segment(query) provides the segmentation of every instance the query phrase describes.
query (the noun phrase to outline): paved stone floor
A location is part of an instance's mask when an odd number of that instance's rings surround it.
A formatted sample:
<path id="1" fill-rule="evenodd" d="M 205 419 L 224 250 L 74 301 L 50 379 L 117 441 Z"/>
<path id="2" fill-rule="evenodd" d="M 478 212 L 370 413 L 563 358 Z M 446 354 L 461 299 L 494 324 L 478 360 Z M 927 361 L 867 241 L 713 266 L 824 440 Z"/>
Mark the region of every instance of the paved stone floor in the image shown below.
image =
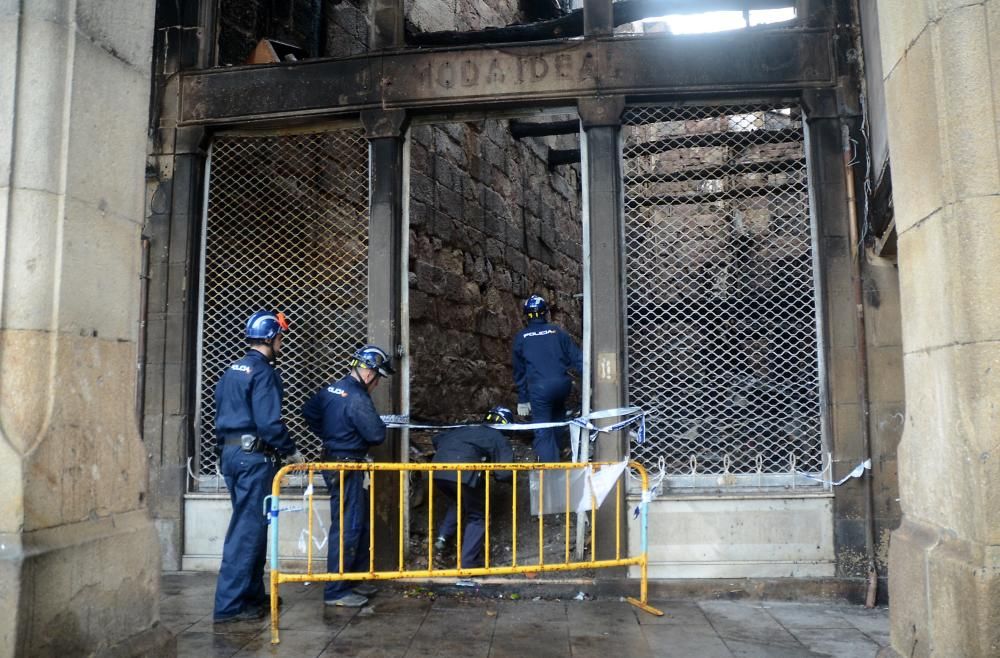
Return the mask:
<path id="1" fill-rule="evenodd" d="M 871 657 L 888 642 L 888 609 L 869 610 L 842 602 L 810 603 L 714 600 L 651 600 L 667 614 L 656 618 L 615 597 L 580 601 L 533 597 L 534 584 L 488 585 L 475 589 L 389 582 L 361 611 L 323 607 L 320 585 L 282 586 L 281 645 L 271 646 L 268 621 L 212 627 L 212 610 L 215 575 L 202 573 L 164 574 L 161 603 L 161 621 L 177 635 L 178 656 L 217 657 L 267 655 L 300 656 L 422 656 L 542 658 L 566 656 L 602 658 L 683 657 L 700 658 L 834 656 L 838 658 Z"/>

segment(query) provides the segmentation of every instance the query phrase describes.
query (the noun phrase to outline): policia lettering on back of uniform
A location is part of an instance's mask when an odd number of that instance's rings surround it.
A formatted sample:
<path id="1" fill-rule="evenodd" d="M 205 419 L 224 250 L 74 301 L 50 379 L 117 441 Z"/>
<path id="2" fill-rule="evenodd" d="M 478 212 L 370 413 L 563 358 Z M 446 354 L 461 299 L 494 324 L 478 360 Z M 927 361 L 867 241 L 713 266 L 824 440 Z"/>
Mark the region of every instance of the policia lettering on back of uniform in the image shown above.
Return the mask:
<path id="1" fill-rule="evenodd" d="M 385 441 L 386 427 L 376 410 L 370 395 L 381 379 L 394 374 L 390 357 L 379 347 L 367 345 L 355 352 L 348 363 L 349 371 L 344 377 L 321 388 L 307 401 L 302 410 L 307 427 L 322 440 L 323 448 L 322 460 L 326 462 L 355 462 L 367 460 L 369 448 Z M 360 471 L 346 471 L 340 483 L 338 471 L 323 471 L 323 477 L 330 494 L 331 527 L 328 542 L 327 570 L 331 573 L 339 573 L 342 561 L 344 573 L 368 571 L 369 515 L 369 494 L 365 481 L 367 473 Z M 361 607 L 376 590 L 369 582 L 355 586 L 351 581 L 331 581 L 324 587 L 324 601 L 326 605 Z"/>
<path id="2" fill-rule="evenodd" d="M 216 591 L 213 617 L 215 623 L 260 619 L 269 608 L 263 578 L 267 531 L 267 522 L 261 511 L 278 466 L 277 458 L 298 462 L 305 461 L 296 447 L 281 416 L 283 389 L 281 377 L 272 364 L 280 352 L 284 334 L 290 327 L 283 313 L 260 310 L 248 319 L 245 333 L 249 346 L 247 354 L 224 371 L 215 389 L 217 451 L 233 510 L 226 534 Z"/>
<path id="3" fill-rule="evenodd" d="M 518 414 L 524 416 L 531 415 L 533 422 L 565 421 L 565 402 L 571 390 L 572 381 L 568 372 L 572 369 L 582 374 L 582 353 L 574 341 L 563 328 L 547 320 L 548 304 L 540 295 L 532 295 L 524 302 L 523 309 L 528 325 L 515 336 L 512 352 L 512 364 L 514 379 L 518 392 Z M 533 446 L 539 462 L 559 462 L 561 443 L 567 442 L 565 433 L 552 428 L 536 429 Z"/>

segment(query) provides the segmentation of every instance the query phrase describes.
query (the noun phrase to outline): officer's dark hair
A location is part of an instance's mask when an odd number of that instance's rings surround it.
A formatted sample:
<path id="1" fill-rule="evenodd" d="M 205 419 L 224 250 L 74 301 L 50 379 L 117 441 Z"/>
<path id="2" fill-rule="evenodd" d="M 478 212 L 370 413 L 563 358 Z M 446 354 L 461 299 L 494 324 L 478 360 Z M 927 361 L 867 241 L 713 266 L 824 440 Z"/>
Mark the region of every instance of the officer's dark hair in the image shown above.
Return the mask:
<path id="1" fill-rule="evenodd" d="M 248 338 L 247 342 L 250 347 L 259 346 L 270 346 L 273 342 L 273 340 L 252 338 Z"/>

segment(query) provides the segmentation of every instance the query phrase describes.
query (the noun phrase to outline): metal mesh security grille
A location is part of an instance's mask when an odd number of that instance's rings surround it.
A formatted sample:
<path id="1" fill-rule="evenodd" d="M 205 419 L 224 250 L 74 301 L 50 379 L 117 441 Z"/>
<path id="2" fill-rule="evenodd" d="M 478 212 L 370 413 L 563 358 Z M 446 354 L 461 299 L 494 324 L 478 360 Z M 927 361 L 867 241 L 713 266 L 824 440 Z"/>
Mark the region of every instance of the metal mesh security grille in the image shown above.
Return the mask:
<path id="1" fill-rule="evenodd" d="M 367 339 L 368 147 L 361 130 L 349 129 L 308 134 L 218 137 L 212 147 L 205 230 L 201 340 L 200 448 L 197 462 L 201 474 L 216 474 L 214 447 L 214 388 L 223 370 L 246 351 L 245 320 L 258 309 L 281 309 L 289 318 L 292 328 L 285 339 L 278 365 L 284 380 L 283 416 L 298 446 L 309 457 L 319 457 L 319 440 L 306 429 L 299 412 L 305 400 L 323 383 L 343 372 L 348 356 Z"/>
<path id="2" fill-rule="evenodd" d="M 635 458 L 654 468 L 662 457 L 668 475 L 756 475 L 820 470 L 822 456 L 815 288 L 806 166 L 800 108 L 785 106 L 634 107 L 627 112 L 623 146 L 625 186 L 627 309 L 630 402 L 648 410 L 647 441 L 634 449 Z"/>

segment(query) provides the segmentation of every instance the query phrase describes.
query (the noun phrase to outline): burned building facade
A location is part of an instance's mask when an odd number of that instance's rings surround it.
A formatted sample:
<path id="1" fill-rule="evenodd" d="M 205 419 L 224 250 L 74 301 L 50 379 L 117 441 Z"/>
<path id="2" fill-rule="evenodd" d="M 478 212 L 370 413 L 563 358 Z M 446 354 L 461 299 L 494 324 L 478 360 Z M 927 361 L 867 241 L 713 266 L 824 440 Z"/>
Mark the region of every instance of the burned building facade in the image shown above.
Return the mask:
<path id="1" fill-rule="evenodd" d="M 151 299 L 150 323 L 178 321 L 190 334 L 155 343 L 178 356 L 175 372 L 148 358 L 147 399 L 161 400 L 163 390 L 188 391 L 170 414 L 162 404 L 146 405 L 145 436 L 166 443 L 164 468 L 154 469 L 156 518 L 174 567 L 213 568 L 222 539 L 197 528 L 217 526 L 225 508 L 212 450 L 212 386 L 217 373 L 240 349 L 240 321 L 257 305 L 281 307 L 298 320 L 283 364 L 290 422 L 311 455 L 319 448 L 294 413 L 310 390 L 339 373 L 350 350 L 369 339 L 396 345 L 405 374 L 382 402 L 394 412 L 441 422 L 474 418 L 491 404 L 515 402 L 510 370 L 510 340 L 521 324 L 520 301 L 538 291 L 554 303 L 557 317 L 590 351 L 578 402 L 588 410 L 636 403 L 648 412 L 648 441 L 629 447 L 627 436 L 593 446 L 608 458 L 630 453 L 664 479 L 656 506 L 652 574 L 661 577 L 794 577 L 836 580 L 849 592 L 885 581 L 888 530 L 898 523 L 893 465 L 902 409 L 898 335 L 869 335 L 852 311 L 857 284 L 870 291 L 861 302 L 869 316 L 892 315 L 899 292 L 892 278 L 874 282 L 853 248 L 846 178 L 864 179 L 855 163 L 845 170 L 844 144 L 863 144 L 860 69 L 846 54 L 836 23 L 857 21 L 850 6 L 802 4 L 789 22 L 722 35 L 672 38 L 645 31 L 628 2 L 611 8 L 608 47 L 548 49 L 516 33 L 548 25 L 565 36 L 578 12 L 539 22 L 545 3 L 412 3 L 399 10 L 349 3 L 222 2 L 212 8 L 208 66 L 186 68 L 163 48 L 162 66 L 182 65 L 178 74 L 161 78 L 167 97 L 176 99 L 176 118 L 154 107 L 156 124 L 176 128 L 173 144 L 155 139 L 152 161 L 160 185 L 176 185 L 178 161 L 194 166 L 188 199 L 198 211 L 150 216 L 153 281 L 171 259 L 183 260 L 192 286 Z M 830 485 L 872 457 L 873 477 Z M 407 438 L 400 435 L 382 458 L 406 458 Z M 763 53 L 734 69 L 720 53 Z M 878 359 L 880 388 L 866 386 L 871 359 Z M 665 83 L 655 82 L 656 59 L 672 62 Z M 157 38 L 168 46 L 178 26 L 164 24 Z M 488 43 L 503 37 L 516 41 L 510 53 Z M 262 48 L 277 62 L 254 69 Z M 591 139 L 609 138 L 598 161 Z M 158 250 L 163 234 L 187 236 Z M 389 163 L 378 164 L 376 143 L 384 144 Z M 385 185 L 386 202 L 376 199 L 376 185 Z M 177 460 L 192 464 L 178 479 Z M 327 105 L 332 92 L 343 112 Z M 281 258 L 247 257 L 272 251 Z"/>
<path id="2" fill-rule="evenodd" d="M 515 403 L 509 348 L 527 295 L 538 291 L 585 350 L 585 366 L 574 401 L 584 412 L 635 404 L 646 411 L 645 443 L 623 432 L 592 444 L 595 459 L 637 458 L 661 483 L 650 509 L 650 577 L 664 579 L 743 579 L 864 600 L 893 598 L 893 647 L 920 655 L 989 655 L 998 645 L 986 622 L 997 610 L 994 392 L 996 321 L 998 223 L 995 106 L 997 0 L 966 6 L 807 0 L 711 0 L 696 9 L 742 11 L 745 27 L 721 34 L 668 35 L 646 19 L 695 11 L 684 2 L 496 0 L 218 0 L 132 3 L 120 14 L 101 2 L 81 0 L 66 8 L 23 2 L 0 8 L 0 25 L 19 44 L 0 73 L 6 193 L 0 412 L 13 505 L 0 517 L 16 551 L 6 556 L 11 653 L 80 648 L 98 652 L 135 640 L 162 646 L 155 602 L 157 555 L 164 570 L 217 568 L 229 503 L 212 449 L 213 381 L 242 348 L 242 322 L 259 307 L 279 307 L 294 321 L 282 366 L 289 425 L 310 458 L 320 449 L 297 416 L 305 395 L 341 372 L 349 352 L 367 341 L 388 346 L 401 374 L 376 392 L 379 410 L 440 423 L 473 419 L 494 403 Z M 81 591 L 135 603 L 116 618 L 86 616 Z M 388 516 L 400 491 L 381 486 L 377 544 L 400 539 Z M 377 459 L 409 460 L 410 435 L 395 430 Z M 597 550 L 638 541 L 638 525 L 625 523 L 619 536 L 599 537 Z M 62 641 L 40 630 L 56 620 L 73 621 Z M 759 11 L 789 10 L 779 23 L 754 25 Z M 130 579 L 100 567 L 126 556 Z M 281 550 L 301 560 L 291 539 Z"/>

